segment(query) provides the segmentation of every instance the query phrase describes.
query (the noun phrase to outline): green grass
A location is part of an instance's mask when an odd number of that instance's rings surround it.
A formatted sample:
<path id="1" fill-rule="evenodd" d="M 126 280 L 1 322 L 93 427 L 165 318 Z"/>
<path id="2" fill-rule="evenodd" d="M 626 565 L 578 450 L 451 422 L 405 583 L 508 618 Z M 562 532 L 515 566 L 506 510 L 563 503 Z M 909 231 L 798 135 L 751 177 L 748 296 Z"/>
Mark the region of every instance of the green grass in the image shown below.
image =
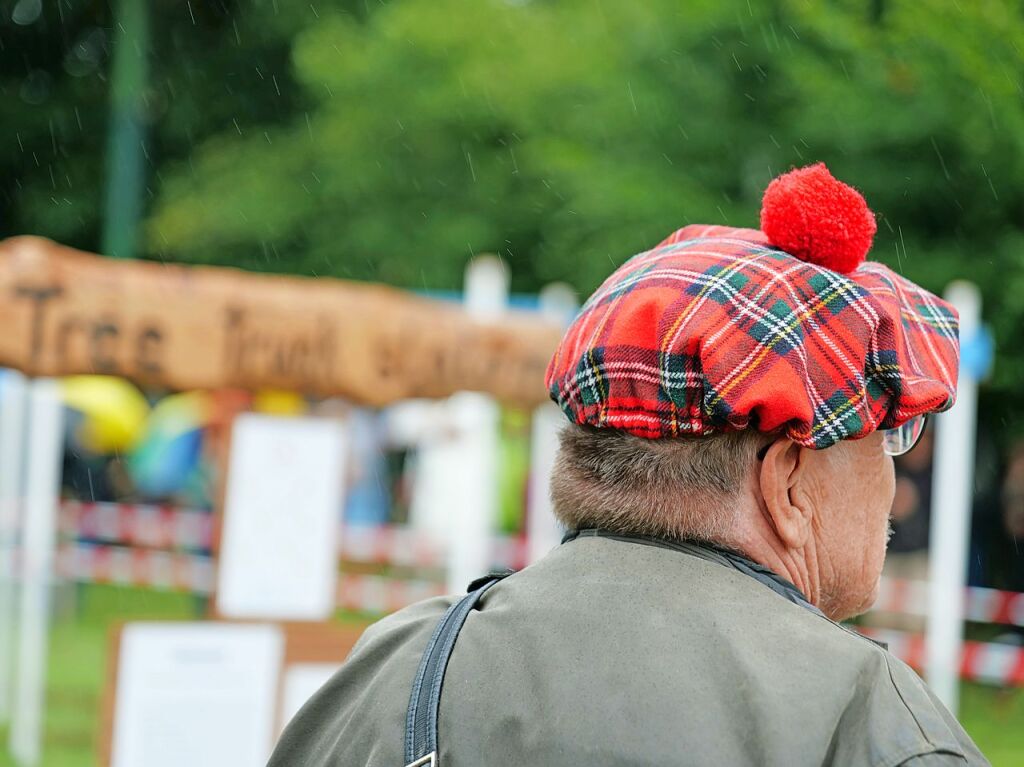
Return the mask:
<path id="1" fill-rule="evenodd" d="M 93 767 L 97 765 L 97 744 L 103 688 L 107 665 L 111 631 L 116 623 L 123 620 L 166 619 L 191 619 L 201 614 L 202 606 L 192 596 L 113 586 L 89 586 L 75 590 L 76 603 L 66 611 L 74 613 L 56 618 L 50 638 L 42 767 Z M 0 749 L 0 767 L 14 767 L 15 763 L 7 754 L 7 732 L 0 731 L 3 745 Z"/>
<path id="2" fill-rule="evenodd" d="M 995 767 L 1013 767 L 1024 764 L 1024 688 L 1003 689 L 967 683 L 961 685 L 960 719 L 963 725 L 982 751 Z"/>
<path id="3" fill-rule="evenodd" d="M 204 614 L 203 606 L 190 596 L 111 586 L 91 586 L 77 590 L 79 600 L 72 614 L 57 619 L 51 634 L 43 767 L 97 767 L 96 739 L 98 734 L 101 698 L 106 671 L 111 627 L 117 622 L 125 620 L 160 619 L 193 619 Z M 996 767 L 1011 767 L 1024 763 L 1024 689 L 1007 690 L 966 683 L 962 688 L 961 718 L 967 730 Z M 0 767 L 16 767 L 6 754 L 7 733 L 0 728 Z"/>

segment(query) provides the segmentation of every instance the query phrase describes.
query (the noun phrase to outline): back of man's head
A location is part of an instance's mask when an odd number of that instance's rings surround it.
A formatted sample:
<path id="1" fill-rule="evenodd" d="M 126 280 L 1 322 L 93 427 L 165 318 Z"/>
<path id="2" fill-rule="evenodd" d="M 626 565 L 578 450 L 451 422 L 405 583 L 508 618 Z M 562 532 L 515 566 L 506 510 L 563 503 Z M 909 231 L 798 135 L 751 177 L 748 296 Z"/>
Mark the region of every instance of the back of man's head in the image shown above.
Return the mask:
<path id="1" fill-rule="evenodd" d="M 621 534 L 663 537 L 678 540 L 700 540 L 728 546 L 739 511 L 737 502 L 746 488 L 759 444 L 765 442 L 765 436 L 752 431 L 731 432 L 670 440 L 646 440 L 621 431 L 568 424 L 560 434 L 560 448 L 550 487 L 556 516 L 569 529 L 599 528 Z"/>

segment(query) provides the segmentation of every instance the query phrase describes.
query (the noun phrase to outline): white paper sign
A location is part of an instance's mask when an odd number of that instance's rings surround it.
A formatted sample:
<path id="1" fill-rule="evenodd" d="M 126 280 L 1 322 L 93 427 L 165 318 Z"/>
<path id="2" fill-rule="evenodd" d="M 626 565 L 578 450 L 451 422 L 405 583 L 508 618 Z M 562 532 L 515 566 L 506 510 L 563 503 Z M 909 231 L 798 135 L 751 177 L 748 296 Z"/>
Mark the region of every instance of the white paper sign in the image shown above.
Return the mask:
<path id="1" fill-rule="evenodd" d="M 341 664 L 321 663 L 295 663 L 287 666 L 284 679 L 280 726 L 281 731 L 286 726 L 308 700 L 341 668 Z"/>
<path id="2" fill-rule="evenodd" d="M 112 767 L 224 767 L 262 767 L 269 757 L 275 737 L 274 719 L 285 638 L 276 626 L 208 623 L 138 623 L 125 626 L 121 639 L 112 748 Z"/>
<path id="3" fill-rule="evenodd" d="M 341 517 L 344 462 L 346 458 L 344 430 L 341 421 L 319 418 L 286 418 L 245 413 L 237 418 L 233 429 L 217 587 L 217 610 L 226 617 L 291 620 L 322 620 L 331 617 L 335 606 L 337 575 L 337 536 Z"/>

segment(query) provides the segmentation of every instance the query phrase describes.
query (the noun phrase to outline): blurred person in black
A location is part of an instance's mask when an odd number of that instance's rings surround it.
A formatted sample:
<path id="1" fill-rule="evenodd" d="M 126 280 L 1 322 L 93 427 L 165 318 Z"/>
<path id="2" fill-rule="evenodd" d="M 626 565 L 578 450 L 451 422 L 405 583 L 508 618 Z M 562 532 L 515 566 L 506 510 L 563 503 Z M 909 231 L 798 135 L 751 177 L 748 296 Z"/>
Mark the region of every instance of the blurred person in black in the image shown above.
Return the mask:
<path id="1" fill-rule="evenodd" d="M 926 580 L 928 576 L 928 553 L 932 488 L 932 465 L 934 438 L 934 428 L 928 427 L 917 445 L 912 451 L 896 458 L 896 486 L 891 516 L 893 531 L 889 544 L 884 572 L 888 576 L 913 580 Z"/>
<path id="2" fill-rule="evenodd" d="M 1011 451 L 1002 487 L 1002 526 L 1009 539 L 1011 549 L 1007 571 L 1007 588 L 1017 591 L 1024 591 L 1024 441 L 1019 441 Z"/>

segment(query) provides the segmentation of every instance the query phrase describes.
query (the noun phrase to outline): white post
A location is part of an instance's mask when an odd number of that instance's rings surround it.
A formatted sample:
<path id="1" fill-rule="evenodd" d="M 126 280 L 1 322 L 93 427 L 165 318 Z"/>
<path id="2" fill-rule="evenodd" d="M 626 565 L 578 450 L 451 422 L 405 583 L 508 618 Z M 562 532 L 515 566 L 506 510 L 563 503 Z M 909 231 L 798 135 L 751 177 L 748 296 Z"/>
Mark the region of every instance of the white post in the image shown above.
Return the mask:
<path id="1" fill-rule="evenodd" d="M 558 433 L 566 422 L 565 415 L 552 403 L 545 403 L 534 410 L 532 415 L 530 453 L 530 471 L 528 491 L 529 506 L 527 520 L 527 553 L 530 564 L 537 561 L 559 544 L 564 533 L 554 515 L 550 493 L 550 481 L 558 446 Z"/>
<path id="2" fill-rule="evenodd" d="M 24 517 L 20 567 L 21 589 L 19 609 L 15 699 L 10 736 L 11 753 L 19 764 L 28 767 L 40 764 L 48 638 L 50 590 L 52 584 L 63 435 L 62 425 L 63 411 L 58 382 L 51 379 L 38 379 L 29 385 L 28 430 L 24 501 Z"/>
<path id="3" fill-rule="evenodd" d="M 447 553 L 447 588 L 449 593 L 462 594 L 472 580 L 485 574 L 490 565 L 491 541 L 499 507 L 498 464 L 498 405 L 486 395 L 473 392 L 459 392 L 451 397 L 445 409 L 458 433 L 458 457 L 449 465 L 451 482 L 445 490 L 451 504 Z"/>
<path id="4" fill-rule="evenodd" d="M 26 383 L 23 374 L 13 370 L 5 370 L 0 373 L 0 724 L 6 723 L 10 717 L 12 698 L 12 676 L 14 665 L 14 628 L 16 621 L 15 553 L 20 523 L 20 496 L 24 449 L 24 418 Z"/>
<path id="5" fill-rule="evenodd" d="M 537 406 L 532 416 L 530 452 L 531 462 L 528 491 L 529 505 L 527 520 L 528 562 L 537 561 L 560 542 L 563 531 L 553 515 L 549 486 L 558 445 L 558 431 L 566 423 L 564 414 L 551 402 Z M 571 287 L 562 283 L 555 283 L 545 287 L 540 294 L 540 310 L 542 315 L 561 326 L 567 326 L 571 321 L 578 307 L 577 298 Z"/>
<path id="6" fill-rule="evenodd" d="M 499 507 L 498 458 L 499 409 L 496 402 L 486 395 L 472 392 L 460 392 L 449 399 L 446 409 L 458 434 L 458 479 L 447 489 L 451 494 L 451 512 L 448 542 L 448 565 L 447 588 L 450 593 L 463 593 L 469 582 L 485 573 L 490 563 L 490 543 Z M 509 281 L 509 275 L 502 262 L 493 256 L 473 259 L 466 271 L 464 291 L 465 309 L 472 316 L 482 321 L 497 320 L 506 309 Z"/>
<path id="7" fill-rule="evenodd" d="M 467 267 L 464 279 L 464 308 L 473 318 L 487 322 L 499 321 L 506 310 L 508 298 L 510 276 L 503 262 L 495 256 L 481 256 L 473 259 Z"/>
<path id="8" fill-rule="evenodd" d="M 933 501 L 929 549 L 929 604 L 926 641 L 926 678 L 932 689 L 955 716 L 958 705 L 960 660 L 963 646 L 963 604 L 967 567 L 969 525 L 972 501 L 976 422 L 977 382 L 961 368 L 956 405 L 937 418 L 933 465 Z M 949 286 L 944 297 L 957 308 L 960 316 L 960 336 L 962 343 L 970 343 L 980 331 L 981 297 L 975 285 L 957 280 Z"/>

